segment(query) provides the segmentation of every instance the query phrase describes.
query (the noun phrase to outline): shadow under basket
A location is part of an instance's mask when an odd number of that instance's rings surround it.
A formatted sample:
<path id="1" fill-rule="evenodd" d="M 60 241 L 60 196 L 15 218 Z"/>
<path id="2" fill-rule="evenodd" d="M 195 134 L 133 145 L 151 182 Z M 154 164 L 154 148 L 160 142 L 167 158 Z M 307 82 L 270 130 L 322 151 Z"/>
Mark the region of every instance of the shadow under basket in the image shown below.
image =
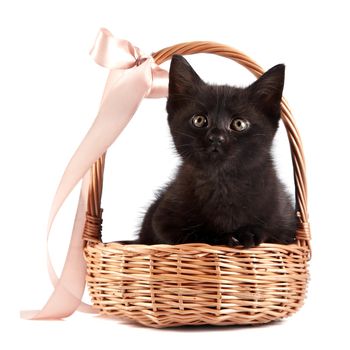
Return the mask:
<path id="1" fill-rule="evenodd" d="M 199 244 L 163 245 L 125 245 L 118 243 L 101 243 L 102 217 L 101 202 L 105 154 L 94 164 L 91 170 L 92 182 L 89 190 L 88 205 L 84 232 L 85 246 L 84 252 L 87 265 L 87 282 L 93 305 L 101 314 L 125 317 L 150 327 L 168 327 L 184 325 L 238 325 L 261 324 L 281 319 L 295 313 L 302 305 L 305 297 L 308 280 L 308 262 L 311 256 L 309 227 L 307 209 L 307 193 L 305 173 L 305 165 L 301 141 L 293 117 L 284 98 L 281 105 L 282 119 L 286 128 L 290 143 L 294 172 L 297 214 L 299 221 L 296 243 L 291 245 L 265 244 L 249 249 Z M 169 47 L 152 54 L 156 63 L 161 64 L 175 54 L 212 53 L 232 59 L 245 67 L 258 77 L 264 72 L 255 62 L 241 52 L 221 44 L 210 42 L 189 42 Z"/>

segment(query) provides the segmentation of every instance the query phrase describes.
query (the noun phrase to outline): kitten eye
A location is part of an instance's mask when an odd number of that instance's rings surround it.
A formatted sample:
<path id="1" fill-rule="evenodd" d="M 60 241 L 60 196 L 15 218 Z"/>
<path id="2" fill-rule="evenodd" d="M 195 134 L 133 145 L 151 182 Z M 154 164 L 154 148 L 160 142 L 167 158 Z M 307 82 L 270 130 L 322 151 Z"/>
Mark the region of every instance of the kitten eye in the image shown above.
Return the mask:
<path id="1" fill-rule="evenodd" d="M 206 127 L 208 125 L 208 121 L 206 117 L 202 115 L 196 115 L 192 117 L 192 123 L 195 127 L 200 128 Z"/>
<path id="2" fill-rule="evenodd" d="M 230 129 L 236 131 L 240 132 L 244 131 L 248 129 L 250 124 L 249 123 L 248 121 L 243 119 L 237 118 L 232 121 L 230 125 Z"/>

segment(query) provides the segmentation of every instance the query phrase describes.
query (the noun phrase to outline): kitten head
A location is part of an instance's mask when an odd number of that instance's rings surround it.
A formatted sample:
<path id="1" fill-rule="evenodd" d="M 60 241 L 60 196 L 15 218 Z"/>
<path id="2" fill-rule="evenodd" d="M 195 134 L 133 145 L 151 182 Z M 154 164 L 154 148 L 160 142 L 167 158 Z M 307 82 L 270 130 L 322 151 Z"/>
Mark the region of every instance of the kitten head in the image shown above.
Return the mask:
<path id="1" fill-rule="evenodd" d="M 167 103 L 168 121 L 176 149 L 183 160 L 197 167 L 223 166 L 229 164 L 246 169 L 250 169 L 264 161 L 269 154 L 273 138 L 277 130 L 280 117 L 280 105 L 284 82 L 284 65 L 280 64 L 270 69 L 251 85 L 245 88 L 240 88 L 223 85 L 213 85 L 205 83 L 182 56 L 174 55 L 172 59 L 169 74 L 169 94 Z"/>

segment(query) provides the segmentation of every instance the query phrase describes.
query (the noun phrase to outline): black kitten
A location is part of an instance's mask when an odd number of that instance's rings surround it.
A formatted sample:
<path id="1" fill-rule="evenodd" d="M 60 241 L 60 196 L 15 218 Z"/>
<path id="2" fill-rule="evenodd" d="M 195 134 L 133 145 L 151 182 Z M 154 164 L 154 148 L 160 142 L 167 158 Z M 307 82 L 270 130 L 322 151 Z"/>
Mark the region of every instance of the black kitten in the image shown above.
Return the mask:
<path id="1" fill-rule="evenodd" d="M 284 81 L 284 65 L 278 65 L 272 68 L 250 86 L 245 88 L 205 84 L 183 57 L 177 55 L 172 58 L 169 76 L 169 95 L 167 103 L 168 121 L 176 149 L 182 160 L 175 179 L 159 193 L 157 198 L 146 213 L 137 242 L 144 244 L 176 244 L 197 242 L 232 246 L 241 245 L 248 247 L 256 246 L 263 242 L 289 244 L 295 241 L 296 221 L 295 212 L 290 200 L 276 174 L 271 157 L 271 146 L 280 118 L 280 105 Z"/>

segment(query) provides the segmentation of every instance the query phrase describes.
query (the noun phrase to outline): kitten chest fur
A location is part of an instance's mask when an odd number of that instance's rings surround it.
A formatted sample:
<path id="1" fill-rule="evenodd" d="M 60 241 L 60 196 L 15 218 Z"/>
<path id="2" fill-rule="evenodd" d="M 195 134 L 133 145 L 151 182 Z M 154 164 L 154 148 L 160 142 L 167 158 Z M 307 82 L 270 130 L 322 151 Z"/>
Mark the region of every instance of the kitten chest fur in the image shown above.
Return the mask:
<path id="1" fill-rule="evenodd" d="M 261 192 L 261 187 L 265 182 L 263 174 L 255 175 L 252 171 L 249 175 L 240 173 L 231 168 L 212 168 L 205 171 L 196 169 L 188 165 L 183 165 L 179 171 L 177 180 L 175 185 L 184 198 L 179 202 L 184 204 L 196 212 L 202 217 L 203 223 L 210 229 L 216 228 L 223 232 L 231 232 L 243 225 L 262 220 L 254 215 L 257 211 L 260 202 L 257 198 Z"/>

